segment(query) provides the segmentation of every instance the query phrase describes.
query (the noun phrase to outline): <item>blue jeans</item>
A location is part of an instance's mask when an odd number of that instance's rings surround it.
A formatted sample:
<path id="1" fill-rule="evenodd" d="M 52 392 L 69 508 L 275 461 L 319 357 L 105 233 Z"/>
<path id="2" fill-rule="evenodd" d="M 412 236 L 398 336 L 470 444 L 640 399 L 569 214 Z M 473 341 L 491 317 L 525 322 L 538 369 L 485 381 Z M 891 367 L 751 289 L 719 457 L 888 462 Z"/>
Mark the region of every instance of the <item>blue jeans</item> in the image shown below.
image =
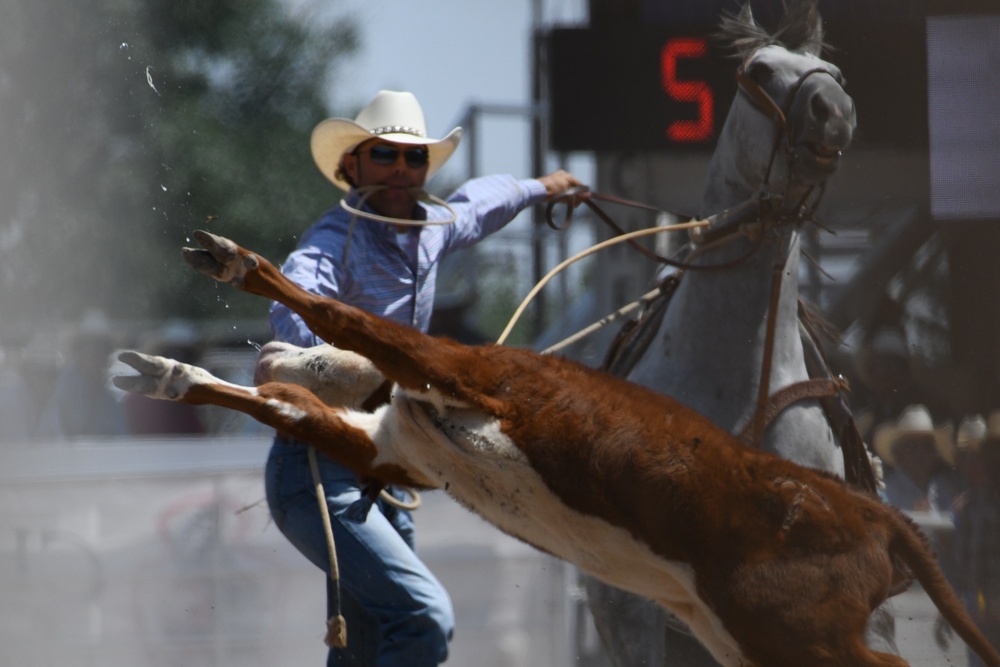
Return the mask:
<path id="1" fill-rule="evenodd" d="M 414 526 L 410 514 L 380 500 L 372 504 L 364 497 L 358 480 L 353 473 L 318 452 L 317 461 L 330 512 L 340 574 L 341 610 L 347 624 L 348 647 L 330 650 L 327 665 L 369 667 L 417 667 L 440 664 L 446 659 L 454 625 L 453 609 L 447 592 L 414 552 Z M 308 460 L 308 444 L 276 437 L 265 468 L 265 487 L 270 510 L 278 528 L 300 552 L 329 575 L 330 565 L 326 541 Z"/>

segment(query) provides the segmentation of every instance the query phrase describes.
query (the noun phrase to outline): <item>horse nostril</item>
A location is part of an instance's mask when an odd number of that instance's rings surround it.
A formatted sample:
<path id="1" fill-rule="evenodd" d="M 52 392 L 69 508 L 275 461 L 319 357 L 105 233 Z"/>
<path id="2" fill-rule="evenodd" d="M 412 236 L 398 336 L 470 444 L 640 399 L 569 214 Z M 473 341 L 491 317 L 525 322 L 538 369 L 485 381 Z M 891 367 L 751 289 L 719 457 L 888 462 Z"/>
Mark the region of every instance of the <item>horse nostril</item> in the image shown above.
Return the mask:
<path id="1" fill-rule="evenodd" d="M 810 101 L 811 113 L 815 121 L 819 123 L 825 123 L 831 116 L 830 106 L 823 97 L 821 94 L 815 94 Z"/>

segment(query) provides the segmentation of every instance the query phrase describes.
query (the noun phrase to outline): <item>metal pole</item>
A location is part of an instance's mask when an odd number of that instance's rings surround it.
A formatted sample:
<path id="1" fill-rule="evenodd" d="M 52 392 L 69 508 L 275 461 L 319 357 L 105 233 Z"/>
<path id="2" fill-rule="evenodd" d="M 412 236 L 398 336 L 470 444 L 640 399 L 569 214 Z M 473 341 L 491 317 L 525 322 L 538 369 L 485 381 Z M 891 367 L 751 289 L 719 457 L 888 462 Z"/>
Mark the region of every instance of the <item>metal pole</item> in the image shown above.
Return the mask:
<path id="1" fill-rule="evenodd" d="M 478 105 L 472 103 L 468 108 L 466 113 L 465 122 L 468 140 L 467 147 L 467 170 L 468 178 L 474 178 L 478 176 L 478 130 L 477 126 L 479 111 Z"/>
<path id="2" fill-rule="evenodd" d="M 535 18 L 538 22 L 533 25 L 532 39 L 531 80 L 532 95 L 531 100 L 534 111 L 532 116 L 531 149 L 532 175 L 536 177 L 544 174 L 545 164 L 544 155 L 545 143 L 543 114 L 540 110 L 543 102 L 543 75 L 545 40 L 540 24 L 540 0 L 532 0 L 535 7 Z M 545 246 L 542 240 L 542 232 L 544 228 L 544 218 L 541 208 L 536 206 L 533 210 L 532 258 L 533 262 L 532 277 L 533 284 L 537 284 L 546 274 L 544 258 Z M 533 337 L 543 332 L 546 307 L 545 293 L 540 293 L 536 299 L 533 321 Z"/>

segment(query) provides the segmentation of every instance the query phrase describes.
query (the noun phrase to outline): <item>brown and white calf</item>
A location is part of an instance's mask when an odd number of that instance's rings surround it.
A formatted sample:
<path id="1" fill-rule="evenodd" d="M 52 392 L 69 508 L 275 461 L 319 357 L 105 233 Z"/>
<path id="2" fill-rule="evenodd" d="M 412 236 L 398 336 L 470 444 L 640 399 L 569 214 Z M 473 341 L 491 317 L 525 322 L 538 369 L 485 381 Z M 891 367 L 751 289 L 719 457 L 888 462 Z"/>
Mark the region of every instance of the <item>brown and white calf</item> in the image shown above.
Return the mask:
<path id="1" fill-rule="evenodd" d="M 869 613 L 912 572 L 959 635 L 992 667 L 1000 667 L 1000 657 L 979 632 L 944 579 L 926 541 L 903 515 L 832 477 L 739 444 L 732 436 L 672 399 L 563 359 L 501 346 L 470 347 L 431 337 L 297 287 L 267 261 L 220 237 L 197 232 L 203 250 L 185 249 L 184 256 L 193 267 L 235 287 L 278 301 L 297 311 L 316 334 L 343 351 L 336 401 L 348 407 L 330 407 L 301 385 L 273 382 L 250 388 L 225 383 L 203 370 L 163 358 L 127 352 L 120 357 L 141 374 L 115 378 L 121 388 L 161 398 L 230 407 L 305 441 L 354 470 L 362 478 L 423 488 L 441 488 L 499 528 L 612 584 L 654 599 L 683 619 L 720 664 L 733 667 L 843 667 L 907 665 L 900 657 L 870 652 L 862 641 Z M 372 411 L 359 409 L 385 376 L 395 385 L 390 402 Z"/>

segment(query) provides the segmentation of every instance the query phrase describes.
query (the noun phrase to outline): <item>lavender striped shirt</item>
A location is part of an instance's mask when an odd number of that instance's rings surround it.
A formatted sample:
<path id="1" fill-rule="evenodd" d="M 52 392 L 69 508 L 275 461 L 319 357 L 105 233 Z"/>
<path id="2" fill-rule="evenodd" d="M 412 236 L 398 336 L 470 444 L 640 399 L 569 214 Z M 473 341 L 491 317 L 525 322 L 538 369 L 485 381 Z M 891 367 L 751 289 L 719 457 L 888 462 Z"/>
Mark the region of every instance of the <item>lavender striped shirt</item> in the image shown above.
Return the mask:
<path id="1" fill-rule="evenodd" d="M 333 207 L 305 232 L 297 249 L 292 252 L 282 267 L 283 274 L 310 292 L 335 298 L 380 316 L 427 331 L 432 312 L 438 261 L 449 252 L 469 246 L 506 225 L 523 209 L 545 199 L 543 183 L 532 179 L 519 181 L 510 176 L 496 175 L 469 180 L 447 200 L 458 216 L 454 224 L 413 227 L 404 235 L 398 235 L 391 225 L 358 217 L 352 233 L 345 263 L 344 250 L 352 215 L 340 206 Z M 281 304 L 273 303 L 270 310 L 270 322 L 275 339 L 303 347 L 310 347 L 321 343 L 298 316 Z M 419 215 L 428 220 L 447 220 L 448 212 L 441 207 L 419 205 Z M 356 205 L 359 196 L 353 191 L 348 195 L 348 203 Z"/>

